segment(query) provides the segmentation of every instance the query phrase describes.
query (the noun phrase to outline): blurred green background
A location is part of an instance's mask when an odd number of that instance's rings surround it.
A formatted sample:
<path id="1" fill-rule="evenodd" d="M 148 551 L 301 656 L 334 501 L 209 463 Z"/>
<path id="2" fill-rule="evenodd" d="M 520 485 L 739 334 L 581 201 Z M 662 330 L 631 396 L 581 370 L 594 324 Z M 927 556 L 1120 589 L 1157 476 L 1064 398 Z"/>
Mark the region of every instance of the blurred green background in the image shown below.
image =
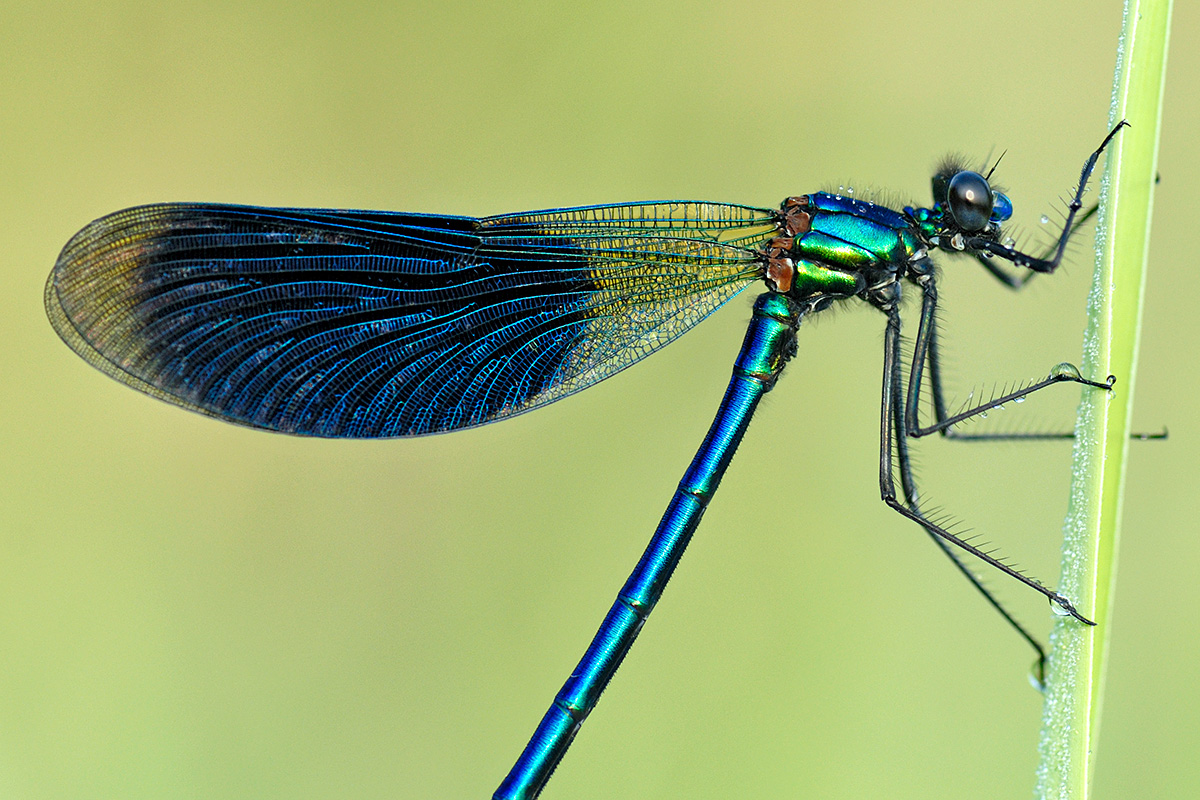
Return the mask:
<path id="1" fill-rule="evenodd" d="M 607 3 L 11 3 L 0 7 L 0 304 L 0 796 L 7 798 L 489 798 L 579 655 L 640 552 L 716 408 L 749 313 L 749 292 L 670 348 L 603 384 L 538 412 L 483 429 L 410 441 L 322 442 L 253 432 L 192 415 L 134 393 L 89 368 L 57 340 L 42 313 L 41 286 L 62 244 L 89 219 L 136 203 L 189 200 L 485 214 L 564 205 L 648 199 L 706 199 L 774 206 L 785 196 L 852 182 L 925 202 L 931 165 L 952 149 L 981 159 L 1008 149 L 1000 170 L 1029 243 L 1045 238 L 1038 216 L 1055 213 L 1106 126 L 1120 3 L 638 2 Z M 916 530 L 878 502 L 876 434 L 882 332 L 880 315 L 861 309 L 805 322 L 799 356 L 763 407 L 669 592 L 546 792 L 545 798 L 1026 797 L 1032 788 L 1041 699 L 1025 681 L 1032 655 Z M 1188 196 L 1200 179 L 1196 8 L 1178 4 L 1170 64 L 1135 424 L 1171 428 L 1171 440 L 1132 447 L 1107 698 L 1096 777 L 1098 797 L 1185 797 L 1200 793 L 1196 616 L 1197 344 L 1195 302 L 1173 282 L 1196 269 Z M 1067 267 L 1015 297 L 968 263 L 948 260 L 943 291 L 952 395 L 1032 376 L 1078 354 L 1092 261 L 1090 239 L 1080 236 Z M 1057 576 L 1057 538 L 1066 503 L 1069 445 L 969 446 L 930 441 L 918 451 L 926 495 L 1052 584 Z M 1007 428 L 1069 427 L 1078 393 L 1065 389 L 986 421 Z M 1049 631 L 1050 613 L 1039 597 L 995 576 L 990 582 L 1037 631 Z"/>

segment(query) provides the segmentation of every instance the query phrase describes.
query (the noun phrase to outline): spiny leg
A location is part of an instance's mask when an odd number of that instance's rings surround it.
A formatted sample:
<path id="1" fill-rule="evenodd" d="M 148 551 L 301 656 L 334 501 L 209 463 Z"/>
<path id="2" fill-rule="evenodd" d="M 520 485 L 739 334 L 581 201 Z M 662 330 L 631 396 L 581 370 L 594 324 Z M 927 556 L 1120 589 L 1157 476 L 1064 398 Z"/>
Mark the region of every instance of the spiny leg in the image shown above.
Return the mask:
<path id="1" fill-rule="evenodd" d="M 1056 248 L 1061 250 L 1066 241 L 1098 213 L 1098 203 L 1095 203 L 1072 223 L 1071 219 L 1081 204 L 1083 190 L 1099 156 L 1120 129 L 1130 124 L 1122 119 L 1106 137 L 1100 146 L 1085 163 L 1074 201 L 1075 209 L 1068 205 L 1068 217 L 1059 241 L 1047 247 L 1041 256 L 1034 260 L 1043 264 L 1050 265 L 1050 269 L 1034 269 L 1035 271 L 1013 274 L 986 256 L 979 253 L 973 254 L 977 261 L 1004 286 L 1015 291 L 1022 288 L 1040 271 L 1050 271 L 1057 265 L 1059 258 L 1054 256 Z M 1161 179 L 1161 175 L 1156 175 L 1155 181 L 1156 185 Z M 1009 256 L 1001 252 L 999 255 L 1010 260 Z"/>
<path id="2" fill-rule="evenodd" d="M 1045 378 L 953 415 L 947 414 L 942 385 L 939 353 L 937 345 L 936 316 L 937 297 L 936 280 L 931 272 L 918 279 L 923 292 L 921 315 L 911 363 L 907 393 L 906 414 L 906 435 L 919 438 L 936 432 L 946 437 L 967 440 L 1036 440 L 1073 438 L 1074 433 L 961 433 L 953 430 L 952 426 L 1009 402 L 1019 401 L 1033 393 L 1056 383 L 1071 382 L 1102 389 L 1111 389 L 1115 381 L 1114 375 L 1102 383 L 1084 379 L 1073 365 L 1065 363 L 1057 365 Z M 919 421 L 919 398 L 926 364 L 929 370 L 929 378 L 935 422 L 923 428 Z"/>
<path id="3" fill-rule="evenodd" d="M 1032 647 L 1036 654 L 1034 675 L 1039 687 L 1044 685 L 1047 655 L 1044 647 L 1003 605 L 944 539 L 926 529 L 927 535 L 958 570 L 1015 631 Z M 893 375 L 893 383 L 890 401 L 892 405 L 893 420 L 892 431 L 896 447 L 896 464 L 906 505 L 913 513 L 921 514 L 918 505 L 919 499 L 911 463 L 907 436 L 904 430 L 905 410 L 900 374 L 901 362 L 897 357 Z"/>
<path id="4" fill-rule="evenodd" d="M 993 259 L 976 253 L 974 257 L 984 269 L 1006 287 L 1014 291 L 1020 290 L 1032 280 L 1039 273 L 1034 271 L 1019 272 L 1015 274 L 1010 272 L 999 264 Z M 1072 225 L 1068 238 L 1072 237 L 1076 232 L 1093 218 L 1098 211 L 1098 204 L 1093 204 L 1090 208 L 1077 218 Z M 1048 246 L 1042 255 L 1040 260 L 1048 260 L 1053 256 L 1057 243 Z"/>
<path id="5" fill-rule="evenodd" d="M 945 410 L 944 394 L 942 386 L 936 315 L 930 319 L 929 326 L 928 356 L 929 380 L 935 416 L 940 424 L 952 426 L 965 415 L 971 415 L 971 410 L 955 416 L 956 420 L 949 418 Z M 946 438 L 961 441 L 1027 441 L 1072 440 L 1076 437 L 1074 431 L 985 432 L 981 433 L 962 432 L 953 427 L 941 427 L 937 432 Z M 1020 402 L 1030 393 L 1053 383 L 1071 382 L 1111 390 L 1115 384 L 1115 376 L 1109 376 L 1103 384 L 1082 379 L 1073 365 L 1065 362 L 1056 366 L 1045 381 L 1031 384 L 1021 390 L 997 399 L 995 403 L 1004 403 L 1014 397 L 1014 402 Z M 1130 438 L 1137 441 L 1163 440 L 1168 439 L 1169 433 L 1165 426 L 1158 432 L 1130 432 Z M 920 428 L 917 422 L 917 413 L 914 408 L 908 418 L 916 427 L 910 435 L 923 436 L 932 432 L 937 426 L 925 429 Z M 980 414 L 989 409 L 983 406 L 974 410 Z M 910 383 L 910 393 L 914 390 Z"/>
<path id="6" fill-rule="evenodd" d="M 1024 267 L 1037 272 L 1053 272 L 1061 261 L 1068 240 L 1076 228 L 1074 223 L 1082 206 L 1082 198 L 1089 179 L 1100 156 L 1110 142 L 1122 128 L 1129 125 L 1123 119 L 1108 134 L 1097 149 L 1088 157 L 1081 171 L 1080 179 L 1075 193 L 1068 207 L 1068 212 L 1058 241 L 1052 250 L 1053 256 L 1041 258 L 1024 253 L 1012 247 L 985 236 L 974 236 L 963 240 L 963 250 L 981 254 L 987 253 L 1004 259 L 1019 267 Z"/>
<path id="7" fill-rule="evenodd" d="M 953 425 L 1011 401 L 1017 401 L 1053 383 L 1073 382 L 1098 388 L 1111 389 L 1116 377 L 1110 375 L 1103 384 L 1082 378 L 1076 367 L 1066 363 L 1056 366 L 1046 378 L 954 415 L 946 415 L 942 389 L 934 314 L 937 297 L 932 269 L 926 269 L 918 280 L 923 289 L 922 315 L 909 380 L 906 427 L 908 435 L 919 437 L 937 432 L 951 438 L 984 440 L 1007 439 L 1071 439 L 1074 433 L 961 434 L 952 432 Z M 986 237 L 972 237 L 964 242 L 964 249 L 972 253 L 991 274 L 1011 289 L 1019 289 L 1037 272 L 1053 272 L 1061 261 L 1068 240 L 1098 209 L 1094 205 L 1080 217 L 1082 198 L 1099 157 L 1119 131 L 1129 124 L 1122 119 L 1107 135 L 1100 145 L 1085 161 L 1075 193 L 1069 205 L 1063 228 L 1056 244 L 1040 257 L 1033 256 Z M 919 422 L 919 394 L 922 382 L 922 368 L 928 361 L 936 422 L 932 426 L 922 427 Z M 994 255 L 1030 270 L 1023 278 L 1012 275 L 991 261 Z M 1165 438 L 1164 434 L 1134 434 L 1138 439 Z"/>
<path id="8" fill-rule="evenodd" d="M 893 451 L 903 447 L 897 443 L 906 438 L 898 433 L 909 428 L 907 421 L 898 417 L 905 416 L 901 380 L 901 363 L 899 354 L 901 322 L 897 305 L 893 303 L 882 310 L 888 315 L 885 337 L 880 436 L 880 485 L 881 497 L 888 506 L 920 525 L 930 534 L 969 553 L 1045 596 L 1072 616 L 1088 625 L 1095 624 L 1079 612 L 1068 599 L 985 552 L 930 520 L 917 508 L 900 501 L 897 497 L 893 472 Z M 908 497 L 916 498 L 916 489 L 909 469 L 902 477 L 902 488 Z"/>

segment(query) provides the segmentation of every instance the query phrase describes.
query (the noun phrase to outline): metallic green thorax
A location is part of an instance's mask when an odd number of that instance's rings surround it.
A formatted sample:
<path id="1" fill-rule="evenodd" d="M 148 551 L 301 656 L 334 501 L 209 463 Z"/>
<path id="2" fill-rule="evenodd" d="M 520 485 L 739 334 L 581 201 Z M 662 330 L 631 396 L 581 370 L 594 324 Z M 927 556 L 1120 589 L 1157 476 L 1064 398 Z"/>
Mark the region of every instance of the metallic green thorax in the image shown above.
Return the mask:
<path id="1" fill-rule="evenodd" d="M 901 213 L 860 200 L 823 193 L 809 195 L 809 207 L 813 209 L 810 231 L 797 241 L 797 252 L 800 257 L 838 263 L 854 269 L 860 269 L 881 263 L 905 262 L 911 259 L 923 246 L 908 217 Z"/>
<path id="2" fill-rule="evenodd" d="M 821 192 L 787 199 L 781 206 L 780 225 L 782 235 L 771 242 L 766 249 L 766 277 L 775 289 L 795 299 L 851 297 L 902 278 L 911 270 L 906 266 L 922 262 L 928 251 L 936 248 L 963 249 L 963 229 L 957 224 L 945 203 L 938 201 L 930 208 L 905 208 L 899 211 L 847 196 Z M 980 223 L 992 237 L 998 235 L 1000 224 L 1011 216 L 1011 203 L 1001 193 L 990 194 L 990 219 L 985 215 Z"/>
<path id="3" fill-rule="evenodd" d="M 798 300 L 819 296 L 847 297 L 859 294 L 877 282 L 881 273 L 895 275 L 897 266 L 918 258 L 928 247 L 927 239 L 908 215 L 861 200 L 822 192 L 787 199 L 782 206 L 782 230 L 787 235 L 776 242 L 781 259 L 768 259 L 767 274 L 779 290 Z"/>

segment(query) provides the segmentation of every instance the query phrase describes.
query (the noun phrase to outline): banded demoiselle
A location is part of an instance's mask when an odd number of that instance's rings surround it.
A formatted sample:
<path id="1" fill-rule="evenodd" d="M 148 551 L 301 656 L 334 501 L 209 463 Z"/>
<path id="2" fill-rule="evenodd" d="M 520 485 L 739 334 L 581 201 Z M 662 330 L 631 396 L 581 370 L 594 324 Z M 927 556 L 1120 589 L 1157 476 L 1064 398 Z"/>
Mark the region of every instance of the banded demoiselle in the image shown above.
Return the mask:
<path id="1" fill-rule="evenodd" d="M 1003 232 L 1013 204 L 980 173 L 949 162 L 934 174 L 932 206 L 897 210 L 843 194 L 820 192 L 788 198 L 776 209 L 707 202 L 655 202 L 568 208 L 479 218 L 392 212 L 273 208 L 187 203 L 138 206 L 93 221 L 66 244 L 47 282 L 44 304 L 55 330 L 70 347 L 99 370 L 153 397 L 236 424 L 304 436 L 362 438 L 419 436 L 477 426 L 537 408 L 607 378 L 675 339 L 755 281 L 764 284 L 718 413 L 639 563 L 495 798 L 537 797 L 648 617 L 719 484 L 759 401 L 794 355 L 800 320 L 842 301 L 863 300 L 886 318 L 880 422 L 880 493 L 885 503 L 921 527 L 1044 659 L 1041 647 L 980 584 L 961 556 L 966 552 L 1042 593 L 1064 612 L 1090 625 L 1069 600 L 936 524 L 921 510 L 908 452 L 909 438 L 952 431 L 953 425 L 1063 380 L 1107 390 L 1113 380 L 1093 381 L 1062 364 L 1041 380 L 951 416 L 944 409 L 935 316 L 939 301 L 933 251 L 972 256 L 1006 286 L 1018 289 L 1030 275 L 1055 271 L 1074 228 L 1096 160 L 1123 123 L 1087 158 L 1057 242 L 1042 258 L 1019 251 Z M 919 322 L 907 371 L 901 357 L 901 300 L 906 284 L 921 294 Z M 928 383 L 935 420 L 924 427 L 918 420 L 921 387 Z M 999 260 L 1028 271 L 1013 274 Z"/>

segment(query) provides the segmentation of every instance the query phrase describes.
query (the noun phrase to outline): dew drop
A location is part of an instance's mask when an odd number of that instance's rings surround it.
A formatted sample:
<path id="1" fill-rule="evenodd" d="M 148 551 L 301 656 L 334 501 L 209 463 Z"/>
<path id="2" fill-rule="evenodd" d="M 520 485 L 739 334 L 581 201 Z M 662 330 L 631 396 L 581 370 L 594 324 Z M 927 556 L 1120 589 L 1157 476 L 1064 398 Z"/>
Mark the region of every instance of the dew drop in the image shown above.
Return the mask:
<path id="1" fill-rule="evenodd" d="M 1053 614 L 1060 617 L 1068 617 L 1072 616 L 1070 612 L 1058 603 L 1051 600 L 1050 606 Z"/>
<path id="2" fill-rule="evenodd" d="M 982 411 L 979 416 L 985 420 L 988 416 L 988 412 L 986 411 Z"/>
<path id="3" fill-rule="evenodd" d="M 1040 223 L 1044 225 L 1044 224 L 1048 224 L 1050 221 L 1048 215 L 1042 215 L 1040 218 Z"/>
<path id="4" fill-rule="evenodd" d="M 1049 377 L 1060 380 L 1068 380 L 1079 381 L 1083 379 L 1077 367 L 1069 363 L 1065 362 L 1059 364 L 1052 369 Z"/>
<path id="5" fill-rule="evenodd" d="M 1015 403 L 1019 404 L 1024 402 L 1026 398 L 1023 396 L 1014 399 Z"/>
<path id="6" fill-rule="evenodd" d="M 1040 693 L 1044 693 L 1046 688 L 1042 674 L 1042 665 L 1039 660 L 1035 660 L 1028 674 L 1028 680 L 1033 688 Z"/>

